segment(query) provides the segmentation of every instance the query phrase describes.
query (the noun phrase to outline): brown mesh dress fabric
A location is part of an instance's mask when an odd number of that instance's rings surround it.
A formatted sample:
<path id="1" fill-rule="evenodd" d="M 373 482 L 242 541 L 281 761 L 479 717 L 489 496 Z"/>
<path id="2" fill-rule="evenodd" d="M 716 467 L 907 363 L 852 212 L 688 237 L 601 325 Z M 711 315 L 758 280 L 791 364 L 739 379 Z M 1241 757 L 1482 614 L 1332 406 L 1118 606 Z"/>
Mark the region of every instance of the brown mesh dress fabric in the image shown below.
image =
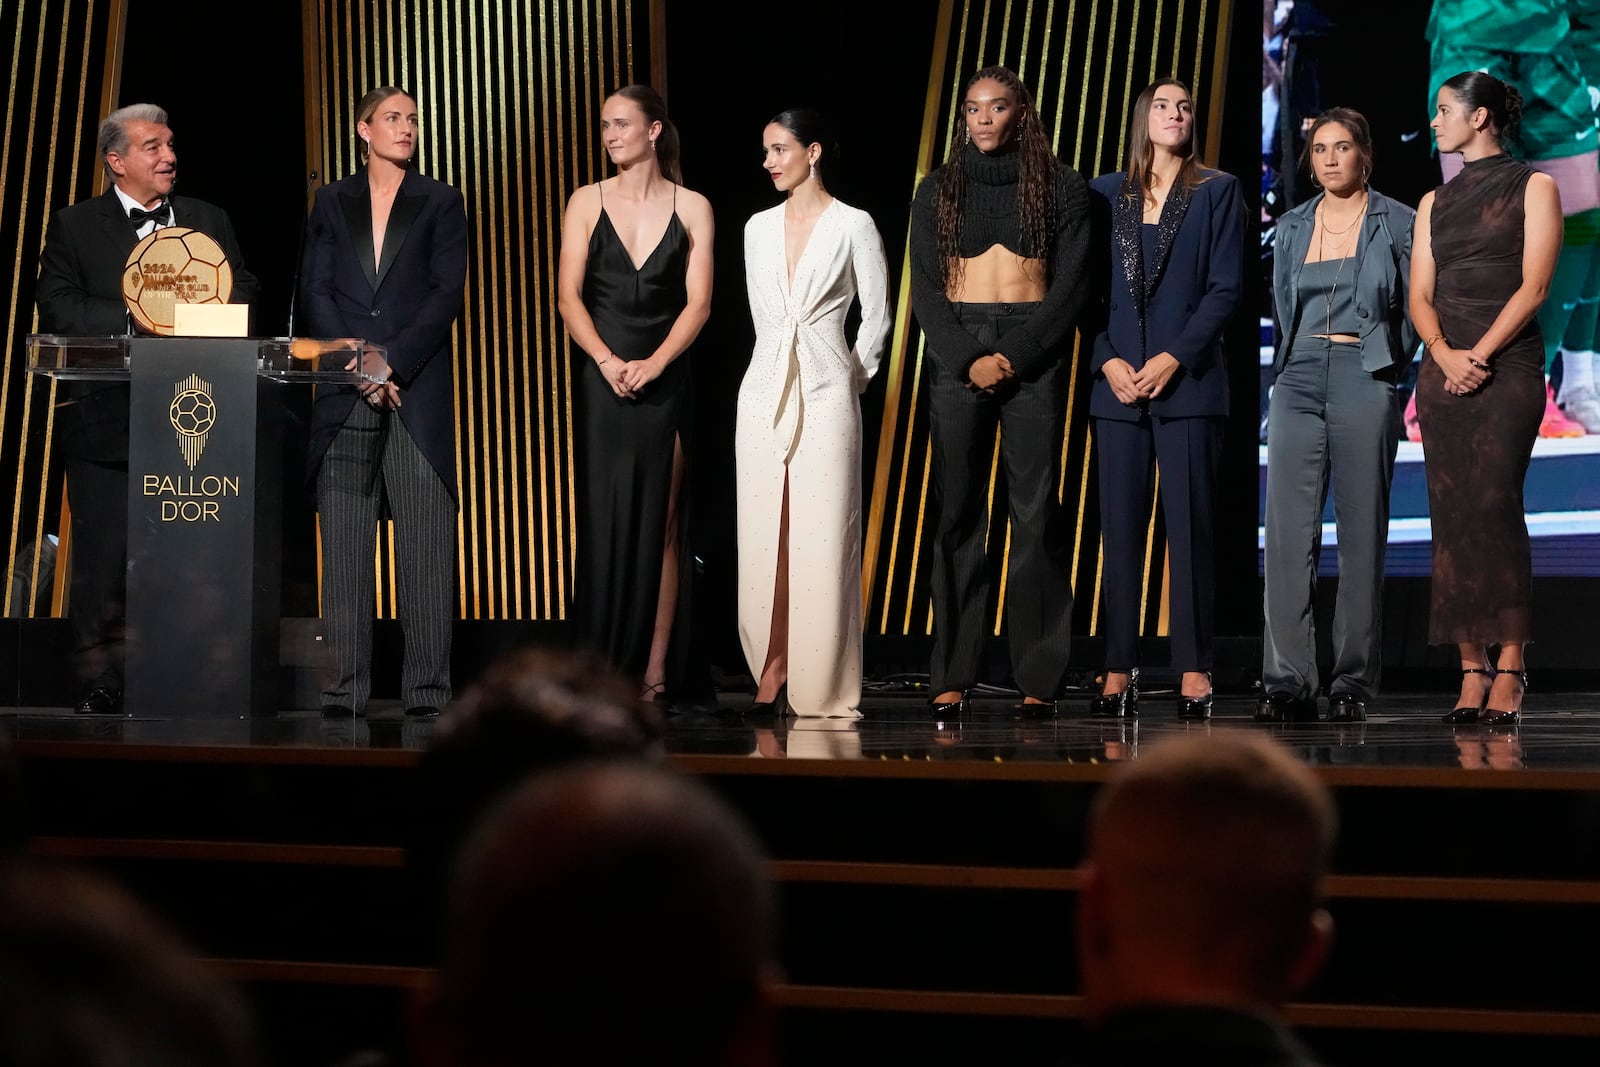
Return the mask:
<path id="1" fill-rule="evenodd" d="M 1537 322 L 1531 319 L 1512 341 L 1493 355 L 1493 374 L 1483 387 L 1467 397 L 1447 394 L 1443 373 L 1429 355 L 1424 357 L 1416 392 L 1424 449 L 1432 528 L 1433 557 L 1429 643 L 1495 644 L 1527 642 L 1531 637 L 1529 538 L 1524 516 L 1523 485 L 1544 407 L 1543 345 Z M 1464 164 L 1463 172 L 1436 191 L 1431 216 L 1431 247 L 1436 266 L 1434 303 L 1446 342 L 1456 348 L 1469 348 L 1482 337 L 1522 281 L 1525 188 L 1532 169 L 1502 153 Z"/>

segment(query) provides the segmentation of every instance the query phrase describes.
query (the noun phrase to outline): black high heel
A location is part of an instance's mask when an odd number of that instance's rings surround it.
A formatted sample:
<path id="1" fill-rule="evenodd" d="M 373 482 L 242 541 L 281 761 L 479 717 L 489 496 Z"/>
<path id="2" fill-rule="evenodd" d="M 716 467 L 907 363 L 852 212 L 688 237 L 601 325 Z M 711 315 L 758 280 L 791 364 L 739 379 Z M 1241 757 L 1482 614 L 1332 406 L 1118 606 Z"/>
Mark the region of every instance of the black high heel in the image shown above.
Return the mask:
<path id="1" fill-rule="evenodd" d="M 945 722 L 966 717 L 969 710 L 969 700 L 970 690 L 962 688 L 958 699 L 954 701 L 939 701 L 935 699 L 930 699 L 928 705 L 928 712 L 931 720 L 937 722 Z"/>
<path id="2" fill-rule="evenodd" d="M 1129 682 L 1127 688 L 1118 693 L 1110 694 L 1101 693 L 1091 698 L 1089 712 L 1091 716 L 1113 718 L 1137 717 L 1138 694 L 1138 668 L 1132 668 L 1129 672 Z"/>
<path id="3" fill-rule="evenodd" d="M 1478 706 L 1463 705 L 1456 708 L 1442 717 L 1441 721 L 1447 724 L 1456 725 L 1477 723 L 1485 708 L 1496 671 L 1492 668 L 1462 668 L 1462 675 L 1476 674 L 1489 676 L 1491 685 L 1484 687 L 1482 699 Z"/>
<path id="4" fill-rule="evenodd" d="M 1485 704 L 1476 721 L 1481 725 L 1493 727 L 1518 725 L 1520 719 L 1520 709 L 1502 711 L 1487 706 L 1487 695 Z M 1519 706 L 1528 686 L 1526 670 L 1512 670 L 1508 668 L 1498 668 L 1497 673 L 1509 674 L 1517 678 L 1521 691 L 1518 697 Z"/>
<path id="5" fill-rule="evenodd" d="M 1212 711 L 1214 694 L 1208 687 L 1208 691 L 1203 697 L 1195 698 L 1183 696 L 1180 689 L 1177 699 L 1177 718 L 1186 721 L 1198 721 L 1209 720 Z M 1211 672 L 1205 672 L 1209 684 L 1211 680 Z"/>
<path id="6" fill-rule="evenodd" d="M 747 710 L 746 716 L 757 719 L 769 719 L 775 721 L 787 715 L 790 709 L 789 701 L 787 695 L 787 680 L 780 688 L 772 701 L 753 701 Z"/>

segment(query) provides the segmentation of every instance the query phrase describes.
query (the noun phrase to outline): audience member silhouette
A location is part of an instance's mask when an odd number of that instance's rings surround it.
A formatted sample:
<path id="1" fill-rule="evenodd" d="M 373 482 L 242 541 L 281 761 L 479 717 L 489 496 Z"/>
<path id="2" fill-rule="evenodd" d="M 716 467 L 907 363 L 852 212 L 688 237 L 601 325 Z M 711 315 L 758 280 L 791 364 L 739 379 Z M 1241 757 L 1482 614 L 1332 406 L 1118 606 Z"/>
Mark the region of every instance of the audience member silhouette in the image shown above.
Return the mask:
<path id="1" fill-rule="evenodd" d="M 237 994 L 203 970 L 179 940 L 123 891 L 95 876 L 15 856 L 0 862 L 0 1065 L 20 1067 L 251 1067 L 259 1062 L 253 1027 Z"/>
<path id="2" fill-rule="evenodd" d="M 408 861 L 430 931 L 429 955 L 437 955 L 436 926 L 442 917 L 445 883 L 458 848 L 484 814 L 527 775 L 588 759 L 641 759 L 659 755 L 665 727 L 659 709 L 639 701 L 636 688 L 599 661 L 586 655 L 529 649 L 501 659 L 451 705 L 441 717 L 419 764 Z"/>
<path id="3" fill-rule="evenodd" d="M 761 849 L 738 817 L 703 787 L 643 762 L 589 763 L 538 777 L 522 785 L 486 820 L 462 851 L 449 902 L 444 964 L 437 987 L 419 1010 L 417 1060 L 427 1067 L 500 1067 L 530 1063 L 590 1067 L 651 1063 L 683 1065 L 764 1065 L 776 1062 L 770 987 L 775 973 L 771 945 L 773 903 Z"/>
<path id="4" fill-rule="evenodd" d="M 1091 1034 L 1089 1061 L 1096 1064 L 1225 1063 L 1238 1067 L 1315 1063 L 1284 1025 L 1277 1009 L 1312 980 L 1331 945 L 1332 919 L 1318 904 L 1336 832 L 1336 815 L 1330 793 L 1306 766 L 1273 741 L 1235 733 L 1169 740 L 1124 767 L 1098 797 L 1092 810 L 1078 912 L 1079 965 Z"/>

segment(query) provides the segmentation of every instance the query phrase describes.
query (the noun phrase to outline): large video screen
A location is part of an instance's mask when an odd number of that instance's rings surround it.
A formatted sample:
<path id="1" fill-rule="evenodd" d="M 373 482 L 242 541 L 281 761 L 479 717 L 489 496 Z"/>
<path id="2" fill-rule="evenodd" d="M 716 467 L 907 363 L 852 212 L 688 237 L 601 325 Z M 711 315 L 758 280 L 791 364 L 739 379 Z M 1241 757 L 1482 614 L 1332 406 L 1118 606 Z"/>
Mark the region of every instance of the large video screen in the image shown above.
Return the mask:
<path id="1" fill-rule="evenodd" d="M 1494 19 L 1455 26 L 1424 0 L 1394 0 L 1384 43 L 1359 26 L 1358 4 L 1280 0 L 1267 6 L 1263 37 L 1261 278 L 1260 283 L 1260 417 L 1258 559 L 1265 546 L 1266 426 L 1275 339 L 1271 286 L 1276 218 L 1318 192 L 1298 163 L 1305 132 L 1314 116 L 1330 106 L 1356 107 L 1371 122 L 1375 162 L 1371 186 L 1412 206 L 1453 167 L 1442 169 L 1429 127 L 1430 64 L 1453 64 L 1457 55 L 1485 54 L 1489 60 L 1470 69 L 1487 69 L 1502 55 L 1513 74 L 1528 70 L 1530 54 L 1547 64 L 1557 55 L 1569 79 L 1582 82 L 1567 95 L 1578 100 L 1580 135 L 1585 92 L 1591 112 L 1600 100 L 1600 39 L 1589 41 L 1581 24 L 1567 22 L 1566 5 L 1552 5 L 1548 26 L 1530 15 L 1517 24 L 1527 47 L 1507 38 Z M 1560 302 L 1561 313 L 1545 317 L 1567 332 L 1550 368 L 1550 404 L 1523 489 L 1535 576 L 1600 576 L 1600 423 L 1568 400 L 1566 368 L 1581 366 L 1583 379 L 1600 370 L 1591 321 L 1600 293 L 1600 228 L 1584 226 L 1566 189 L 1562 201 L 1568 212 L 1567 239 L 1550 300 Z M 1431 539 L 1426 476 L 1426 449 L 1409 398 L 1419 365 L 1415 360 L 1400 384 L 1406 419 L 1395 467 L 1386 566 L 1389 576 L 1428 576 L 1431 568 Z M 1336 576 L 1338 532 L 1330 496 L 1324 509 L 1320 574 Z M 1563 175 L 1579 169 L 1570 155 L 1551 166 L 1521 145 L 1516 154 L 1565 183 Z M 1524 96 L 1547 91 L 1550 80 L 1528 73 Z M 1595 153 L 1581 157 L 1593 177 Z M 1363 63 L 1349 64 L 1349 53 L 1367 56 Z M 1384 69 L 1383 78 L 1370 78 L 1371 69 Z M 1477 41 L 1480 30 L 1494 39 Z"/>

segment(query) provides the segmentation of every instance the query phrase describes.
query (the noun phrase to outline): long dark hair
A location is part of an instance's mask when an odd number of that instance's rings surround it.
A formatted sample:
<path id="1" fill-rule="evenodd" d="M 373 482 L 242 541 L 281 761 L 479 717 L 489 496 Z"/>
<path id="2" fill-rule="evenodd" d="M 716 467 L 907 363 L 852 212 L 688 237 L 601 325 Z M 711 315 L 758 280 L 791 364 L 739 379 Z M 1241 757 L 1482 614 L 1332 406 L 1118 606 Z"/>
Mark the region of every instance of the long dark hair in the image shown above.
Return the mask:
<path id="1" fill-rule="evenodd" d="M 1154 97 L 1159 89 L 1169 86 L 1178 87 L 1193 100 L 1193 95 L 1188 85 L 1177 78 L 1163 78 L 1146 87 L 1135 101 L 1130 126 L 1130 142 L 1123 195 L 1131 203 L 1142 205 L 1149 197 L 1148 191 L 1154 180 L 1154 147 L 1149 137 L 1148 119 Z M 1192 124 L 1189 142 L 1175 184 L 1181 183 L 1187 192 L 1201 183 L 1200 165 L 1195 155 L 1196 129 Z"/>
<path id="2" fill-rule="evenodd" d="M 1520 126 L 1524 103 L 1521 94 L 1514 86 L 1482 71 L 1465 71 L 1446 80 L 1441 87 L 1450 90 L 1471 112 L 1482 106 L 1489 111 L 1493 132 L 1498 143 L 1503 146 L 1509 141 L 1520 141 Z"/>
<path id="3" fill-rule="evenodd" d="M 681 185 L 683 181 L 680 157 L 680 144 L 677 130 L 667 115 L 665 102 L 657 91 L 649 86 L 636 83 L 624 86 L 612 93 L 610 97 L 622 97 L 634 103 L 643 114 L 647 123 L 661 122 L 661 131 L 655 142 L 655 155 L 660 171 L 668 180 Z"/>
<path id="4" fill-rule="evenodd" d="M 1032 94 L 1012 69 L 1003 66 L 990 66 L 977 71 L 965 84 L 966 93 L 980 80 L 995 79 L 1017 96 L 1018 110 L 1012 139 L 1019 157 L 1017 204 L 1022 250 L 1031 258 L 1048 258 L 1055 225 L 1054 183 L 1060 166 L 1040 118 Z M 941 283 L 946 287 L 961 277 L 962 263 L 959 249 L 966 182 L 965 164 L 969 154 L 980 151 L 970 145 L 963 109 L 958 105 L 955 134 L 947 163 L 937 172 L 933 198 Z"/>
<path id="5" fill-rule="evenodd" d="M 808 149 L 811 144 L 819 144 L 821 151 L 815 165 L 816 177 L 824 188 L 830 185 L 837 168 L 838 150 L 827 120 L 818 111 L 808 108 L 790 108 L 770 118 L 768 125 L 778 125 L 792 134 L 803 148 Z"/>

